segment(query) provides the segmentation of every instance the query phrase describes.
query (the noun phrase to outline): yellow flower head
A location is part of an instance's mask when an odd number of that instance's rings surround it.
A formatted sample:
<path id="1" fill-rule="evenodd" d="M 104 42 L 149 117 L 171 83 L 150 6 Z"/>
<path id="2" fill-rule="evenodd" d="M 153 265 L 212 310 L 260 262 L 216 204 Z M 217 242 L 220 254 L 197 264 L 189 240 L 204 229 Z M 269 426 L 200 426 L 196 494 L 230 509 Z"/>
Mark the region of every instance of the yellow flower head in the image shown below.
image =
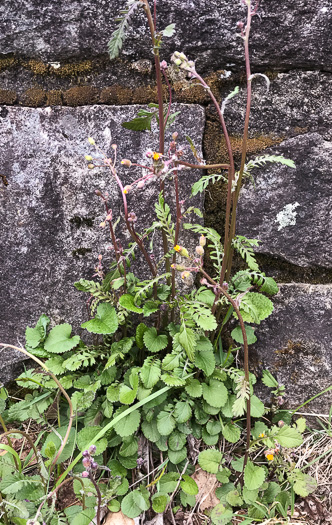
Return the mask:
<path id="1" fill-rule="evenodd" d="M 267 454 L 266 457 L 268 461 L 273 461 L 274 457 L 274 455 L 272 454 Z"/>
<path id="2" fill-rule="evenodd" d="M 182 247 L 180 245 L 176 245 L 175 247 L 174 245 L 174 249 L 176 252 L 180 252 L 182 249 Z"/>
<path id="3" fill-rule="evenodd" d="M 259 433 L 259 438 L 264 438 L 265 436 L 264 432 L 260 434 Z"/>
<path id="4" fill-rule="evenodd" d="M 91 136 L 90 138 L 89 136 L 88 141 L 91 145 L 95 145 L 95 141 Z"/>
<path id="5" fill-rule="evenodd" d="M 158 161 L 161 157 L 162 155 L 161 154 L 157 152 L 153 152 L 153 160 Z"/>

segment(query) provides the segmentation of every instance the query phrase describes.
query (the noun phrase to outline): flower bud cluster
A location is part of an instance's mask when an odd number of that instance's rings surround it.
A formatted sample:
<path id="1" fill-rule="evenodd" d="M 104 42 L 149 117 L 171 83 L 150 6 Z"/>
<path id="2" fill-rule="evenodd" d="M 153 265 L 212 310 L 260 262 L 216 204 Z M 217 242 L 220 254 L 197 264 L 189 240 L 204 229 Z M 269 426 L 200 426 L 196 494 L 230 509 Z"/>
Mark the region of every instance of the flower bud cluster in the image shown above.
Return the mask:
<path id="1" fill-rule="evenodd" d="M 195 64 L 194 62 L 189 60 L 184 53 L 176 51 L 173 55 L 172 54 L 171 60 L 175 65 L 189 72 L 193 72 L 195 69 Z"/>
<path id="2" fill-rule="evenodd" d="M 83 451 L 82 456 L 83 454 L 83 458 L 82 463 L 86 470 L 82 472 L 82 477 L 86 478 L 89 477 L 92 470 L 97 470 L 98 466 L 97 462 L 94 461 L 92 456 L 96 453 L 96 445 L 91 445 L 88 450 Z"/>
<path id="3" fill-rule="evenodd" d="M 137 217 L 135 213 L 133 212 L 129 212 L 128 217 L 128 222 L 133 223 L 137 222 Z"/>

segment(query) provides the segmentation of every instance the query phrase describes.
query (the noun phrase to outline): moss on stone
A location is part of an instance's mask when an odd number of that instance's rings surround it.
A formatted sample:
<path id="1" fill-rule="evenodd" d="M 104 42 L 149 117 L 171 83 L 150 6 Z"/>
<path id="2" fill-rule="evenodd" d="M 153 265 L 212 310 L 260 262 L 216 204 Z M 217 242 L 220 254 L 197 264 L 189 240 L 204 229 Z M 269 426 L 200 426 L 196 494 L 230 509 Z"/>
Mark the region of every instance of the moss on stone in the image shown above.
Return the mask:
<path id="1" fill-rule="evenodd" d="M 83 60 L 83 61 L 60 64 L 59 68 L 50 67 L 50 73 L 58 77 L 74 77 L 85 76 L 91 73 L 94 68 L 94 64 L 92 60 Z"/>
<path id="2" fill-rule="evenodd" d="M 13 67 L 17 65 L 18 64 L 18 60 L 13 56 L 2 55 L 1 57 L 0 55 L 0 71 L 3 71 Z"/>
<path id="3" fill-rule="evenodd" d="M 69 106 L 75 106 L 90 105 L 94 104 L 99 103 L 99 89 L 91 86 L 77 86 L 69 89 L 63 92 L 63 99 L 65 104 Z"/>
<path id="4" fill-rule="evenodd" d="M 94 223 L 94 217 L 81 217 L 76 215 L 70 219 L 69 220 L 70 223 L 74 225 L 78 228 L 83 227 L 81 226 L 93 227 Z"/>
<path id="5" fill-rule="evenodd" d="M 51 90 L 47 92 L 47 98 L 46 102 L 47 106 L 61 106 L 63 103 L 62 92 L 59 90 Z"/>
<path id="6" fill-rule="evenodd" d="M 14 105 L 17 100 L 17 95 L 14 91 L 10 90 L 8 90 L 0 89 L 0 104 L 3 105 Z"/>
<path id="7" fill-rule="evenodd" d="M 133 90 L 129 88 L 125 88 L 121 86 L 115 85 L 116 86 L 105 87 L 101 92 L 100 97 L 100 101 L 102 104 L 117 105 L 122 105 L 131 104 L 133 97 Z"/>
<path id="8" fill-rule="evenodd" d="M 49 65 L 44 63 L 44 62 L 38 60 L 30 59 L 31 60 L 23 61 L 22 63 L 23 67 L 32 71 L 35 75 L 39 75 L 43 76 L 48 74 L 49 72 Z"/>
<path id="9" fill-rule="evenodd" d="M 34 88 L 31 88 L 26 91 L 25 92 L 22 97 L 20 101 L 22 105 L 24 105 L 34 107 L 39 107 L 45 105 L 46 99 L 46 91 L 38 87 Z"/>
<path id="10" fill-rule="evenodd" d="M 92 252 L 92 249 L 90 248 L 80 247 L 72 251 L 72 256 L 75 258 L 79 258 L 81 255 L 82 257 L 85 256 L 87 254 Z"/>

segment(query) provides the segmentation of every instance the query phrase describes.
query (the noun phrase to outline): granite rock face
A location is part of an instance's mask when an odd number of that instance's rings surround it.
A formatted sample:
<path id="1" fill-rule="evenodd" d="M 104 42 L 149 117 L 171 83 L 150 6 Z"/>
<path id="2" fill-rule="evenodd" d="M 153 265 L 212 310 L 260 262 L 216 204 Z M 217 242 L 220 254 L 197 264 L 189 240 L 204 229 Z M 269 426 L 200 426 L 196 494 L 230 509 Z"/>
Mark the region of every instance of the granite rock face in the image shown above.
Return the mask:
<path id="1" fill-rule="evenodd" d="M 115 218 L 123 214 L 121 196 L 111 173 L 104 168 L 89 169 L 83 155 L 95 152 L 86 139 L 91 135 L 102 150 L 112 154 L 111 144 L 116 143 L 118 159 L 128 158 L 135 162 L 146 164 L 145 151 L 150 148 L 158 149 L 158 134 L 140 133 L 121 128 L 121 122 L 131 120 L 137 113 L 138 106 L 111 107 L 91 106 L 79 108 L 8 108 L 0 132 L 4 163 L 3 169 L 8 181 L 8 186 L 0 185 L 1 251 L 0 255 L 1 275 L 0 342 L 13 344 L 24 343 L 25 326 L 34 324 L 42 313 L 49 315 L 54 323 L 71 322 L 76 330 L 86 318 L 85 295 L 75 289 L 73 283 L 81 278 L 92 278 L 98 255 L 102 254 L 106 272 L 111 259 L 109 232 L 99 227 L 105 216 L 103 205 L 94 190 L 108 191 L 110 195 L 109 205 Z M 138 218 L 136 226 L 139 232 L 155 220 L 154 207 L 159 191 L 159 182 L 149 183 L 145 189 L 128 194 L 128 209 L 135 212 Z M 182 130 L 189 134 L 200 150 L 204 125 L 204 110 L 199 106 L 176 106 L 182 113 L 178 116 L 176 127 L 180 136 Z M 182 171 L 180 189 L 181 199 L 189 198 L 191 185 L 202 173 Z M 140 168 L 126 169 L 119 163 L 119 175 L 125 185 L 142 176 Z M 119 225 L 116 232 L 124 244 L 129 240 Z M 198 199 L 194 204 L 202 208 L 202 202 Z M 170 181 L 165 187 L 173 186 Z"/>
<path id="2" fill-rule="evenodd" d="M 266 81 L 260 75 L 252 81 L 252 97 L 249 132 L 251 137 L 258 137 L 264 135 L 286 138 L 317 131 L 325 140 L 332 140 L 332 108 L 330 103 L 332 96 L 332 73 L 317 71 L 302 71 L 294 70 L 287 72 L 271 74 L 269 80 L 270 84 L 268 91 Z M 228 129 L 232 135 L 239 135 L 243 133 L 244 112 L 246 105 L 246 89 L 241 86 L 240 93 L 227 105 L 225 116 Z M 226 85 L 221 90 L 222 97 L 226 97 L 233 88 Z M 227 80 L 235 82 L 232 74 Z"/>
<path id="3" fill-rule="evenodd" d="M 282 284 L 279 292 L 274 298 L 274 312 L 268 319 L 261 324 L 257 331 L 258 342 L 252 347 L 251 362 L 257 361 L 259 370 L 267 369 L 274 374 L 280 383 L 286 385 L 286 397 L 287 407 L 294 408 L 331 385 L 332 381 L 332 359 L 331 344 L 332 322 L 332 285 Z M 308 404 L 303 410 L 307 412 L 316 411 L 328 413 L 332 402 L 332 390 Z M 259 390 L 267 394 L 262 384 Z"/>
<path id="4" fill-rule="evenodd" d="M 294 161 L 297 169 L 268 163 L 263 167 L 254 170 L 255 189 L 250 181 L 241 189 L 239 204 L 237 230 L 239 234 L 261 240 L 258 252 L 278 257 L 301 267 L 318 266 L 325 268 L 332 268 L 331 236 L 332 216 L 332 187 L 331 183 L 332 159 L 332 142 L 326 141 L 316 132 L 288 139 L 277 147 L 265 151 L 264 154 L 282 155 Z"/>
<path id="5" fill-rule="evenodd" d="M 96 55 L 106 53 L 108 40 L 115 26 L 114 18 L 126 4 L 124 0 L 103 1 L 79 0 L 53 2 L 49 0 L 8 0 L 2 7 L 0 30 L 0 48 L 2 53 L 38 58 L 54 63 L 72 57 L 92 57 Z M 253 65 L 263 68 L 271 65 L 282 69 L 296 68 L 331 69 L 332 45 L 330 35 L 332 20 L 332 8 L 329 0 L 295 0 L 291 3 L 287 0 L 271 0 L 261 3 L 260 16 L 253 19 L 252 56 Z M 236 34 L 236 23 L 245 17 L 246 9 L 240 1 L 218 0 L 182 1 L 161 0 L 158 4 L 158 27 L 163 28 L 172 23 L 177 23 L 177 33 L 170 43 L 165 42 L 163 55 L 167 60 L 170 53 L 179 48 L 190 55 L 191 59 L 197 59 L 198 68 L 208 70 L 244 63 L 241 41 Z M 142 10 L 139 11 L 128 34 L 129 41 L 125 47 L 125 57 L 132 59 L 151 59 L 150 43 L 145 37 L 147 25 Z"/>

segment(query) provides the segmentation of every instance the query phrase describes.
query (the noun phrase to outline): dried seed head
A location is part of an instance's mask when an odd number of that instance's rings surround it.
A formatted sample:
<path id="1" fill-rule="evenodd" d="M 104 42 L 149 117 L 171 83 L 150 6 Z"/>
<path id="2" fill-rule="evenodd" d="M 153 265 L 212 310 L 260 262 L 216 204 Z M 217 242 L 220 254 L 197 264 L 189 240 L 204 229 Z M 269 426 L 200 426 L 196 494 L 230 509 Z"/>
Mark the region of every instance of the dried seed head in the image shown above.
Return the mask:
<path id="1" fill-rule="evenodd" d="M 94 169 L 95 168 L 94 164 L 90 163 L 90 165 L 89 163 L 87 167 L 90 169 Z"/>

